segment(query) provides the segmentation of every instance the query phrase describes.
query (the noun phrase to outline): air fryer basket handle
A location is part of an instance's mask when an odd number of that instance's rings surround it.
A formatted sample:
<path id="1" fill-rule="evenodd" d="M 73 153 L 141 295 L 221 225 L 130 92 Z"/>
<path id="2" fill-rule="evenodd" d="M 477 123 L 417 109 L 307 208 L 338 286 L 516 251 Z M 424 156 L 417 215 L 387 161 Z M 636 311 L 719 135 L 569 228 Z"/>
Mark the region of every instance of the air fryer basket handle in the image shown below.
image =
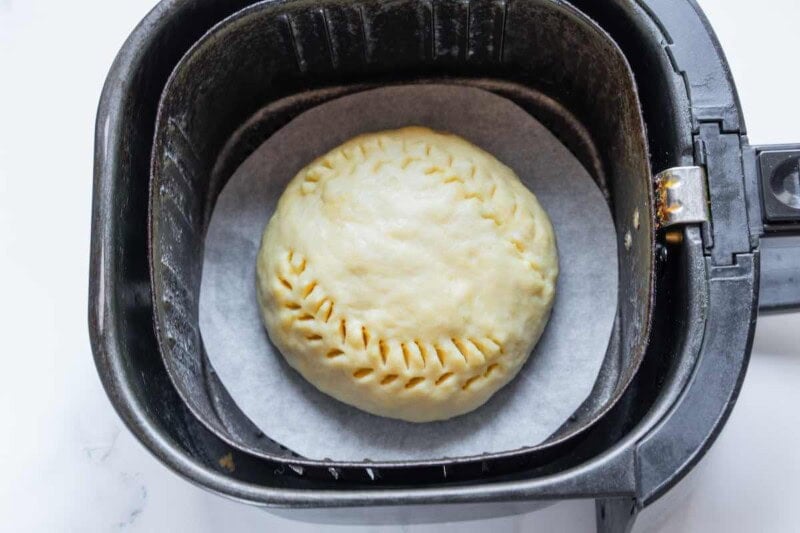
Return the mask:
<path id="1" fill-rule="evenodd" d="M 761 242 L 761 256 L 759 308 L 761 312 L 785 312 L 800 311 L 800 145 L 755 146 L 756 163 L 764 232 Z"/>

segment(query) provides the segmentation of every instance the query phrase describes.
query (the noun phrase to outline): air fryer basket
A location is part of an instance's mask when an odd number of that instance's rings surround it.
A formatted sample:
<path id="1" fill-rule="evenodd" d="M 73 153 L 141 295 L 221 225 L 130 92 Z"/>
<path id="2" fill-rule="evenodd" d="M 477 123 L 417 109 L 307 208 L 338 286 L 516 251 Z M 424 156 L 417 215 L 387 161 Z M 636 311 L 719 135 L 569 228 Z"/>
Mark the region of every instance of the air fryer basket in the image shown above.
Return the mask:
<path id="1" fill-rule="evenodd" d="M 552 0 L 530 1 L 467 11 L 465 4 L 437 4 L 436 10 L 427 2 L 368 3 L 334 2 L 259 3 L 240 12 L 211 30 L 180 61 L 163 92 L 156 128 L 151 191 L 152 273 L 157 331 L 168 372 L 184 400 L 203 423 L 235 447 L 272 460 L 290 459 L 292 465 L 363 469 L 364 464 L 315 461 L 296 456 L 254 428 L 229 397 L 208 363 L 198 329 L 198 305 L 205 226 L 217 194 L 238 164 L 278 128 L 309 107 L 344 94 L 392 83 L 413 83 L 422 79 L 482 87 L 506 96 L 546 122 L 579 155 L 610 202 L 616 222 L 620 255 L 620 290 L 617 327 L 595 392 L 563 428 L 543 444 L 484 456 L 405 462 L 369 463 L 371 468 L 435 468 L 468 462 L 489 462 L 501 457 L 538 454 L 561 444 L 588 428 L 619 399 L 638 368 L 647 343 L 652 299 L 654 238 L 651 182 L 645 137 L 634 80 L 622 53 L 602 30 L 569 6 Z M 466 42 L 466 47 L 454 51 L 453 43 Z"/>
<path id="2" fill-rule="evenodd" d="M 800 160 L 800 146 L 750 147 L 733 83 L 713 33 L 692 0 L 574 0 L 573 5 L 598 23 L 618 43 L 634 73 L 645 120 L 653 174 L 669 167 L 695 165 L 707 172 L 709 218 L 657 231 L 654 303 L 650 339 L 637 373 L 615 406 L 581 434 L 541 453 L 416 468 L 338 467 L 269 459 L 238 449 L 198 420 L 172 384 L 156 338 L 146 230 L 150 163 L 158 102 L 168 77 L 186 51 L 217 23 L 254 2 L 250 0 L 163 0 L 131 35 L 114 63 L 104 89 L 97 118 L 90 285 L 90 331 L 97 368 L 110 399 L 131 431 L 168 467 L 205 488 L 245 502 L 293 508 L 291 516 L 324 521 L 433 521 L 524 512 L 548 499 L 596 497 L 598 528 L 609 531 L 628 530 L 637 510 L 655 500 L 689 471 L 714 441 L 735 402 L 746 369 L 755 320 L 761 266 L 762 310 L 790 309 L 800 306 L 796 282 L 800 250 L 786 234 L 800 230 L 800 209 L 783 201 L 786 192 L 775 187 L 790 162 Z M 403 14 L 426 35 L 421 42 L 432 47 L 437 42 L 456 56 L 445 61 L 454 82 L 490 83 L 494 92 L 525 85 L 528 95 L 549 94 L 545 88 L 508 80 L 505 60 L 510 49 L 495 38 L 510 12 L 526 1 L 432 1 L 428 27 L 412 16 L 424 3 L 398 0 L 380 5 Z M 276 127 L 242 109 L 216 141 L 218 150 L 228 136 L 230 149 L 209 178 L 205 199 L 210 202 L 233 165 Z M 560 136 L 595 175 L 610 174 L 607 163 L 581 149 L 599 141 L 578 142 L 573 129 L 558 132 L 559 121 L 545 118 L 546 105 L 528 108 Z M 379 68 L 410 44 L 401 40 L 373 57 L 371 83 L 396 82 L 409 72 L 406 64 L 389 73 Z M 377 4 L 357 4 L 354 29 L 342 42 L 360 42 L 358 20 L 366 27 L 380 27 Z M 307 52 L 315 41 L 299 40 L 296 64 L 310 77 L 320 65 Z M 438 33 L 442 17 L 466 12 L 469 22 L 448 34 Z M 589 121 L 574 108 L 573 94 L 562 94 L 559 101 L 591 132 Z M 301 17 L 292 34 L 314 36 L 315 18 Z M 290 108 L 273 116 L 286 120 L 295 113 L 289 93 L 268 98 Z M 442 79 L 436 63 L 423 63 L 418 79 Z M 492 42 L 493 54 L 469 54 L 471 41 Z M 300 93 L 309 87 L 302 79 L 289 77 L 285 90 Z M 352 89 L 351 80 L 330 79 L 326 87 Z M 225 402 L 224 390 L 212 390 L 213 407 Z M 272 5 L 306 9 L 312 4 L 277 2 Z M 251 117 L 258 127 L 235 129 Z M 515 88 L 509 96 L 521 102 Z M 440 40 L 432 40 L 434 24 Z"/>

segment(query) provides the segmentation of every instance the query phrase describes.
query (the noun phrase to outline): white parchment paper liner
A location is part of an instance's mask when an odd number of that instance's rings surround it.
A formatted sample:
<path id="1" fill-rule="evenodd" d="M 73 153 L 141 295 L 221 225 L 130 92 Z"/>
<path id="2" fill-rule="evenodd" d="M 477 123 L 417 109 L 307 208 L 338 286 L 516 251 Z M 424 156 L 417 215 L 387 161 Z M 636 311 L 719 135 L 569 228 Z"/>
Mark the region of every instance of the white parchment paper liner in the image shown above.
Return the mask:
<path id="1" fill-rule="evenodd" d="M 430 459 L 506 451 L 540 443 L 560 427 L 587 397 L 596 379 L 607 348 L 617 308 L 618 271 L 616 241 L 611 214 L 598 187 L 572 154 L 541 124 L 509 100 L 479 89 L 442 85 L 417 85 L 382 88 L 343 97 L 305 112 L 265 141 L 238 169 L 218 197 L 206 238 L 200 299 L 200 330 L 211 363 L 237 405 L 267 436 L 307 458 L 341 460 L 401 460 Z M 358 134 L 406 126 L 421 125 L 459 135 L 488 151 L 514 170 L 547 210 L 555 229 L 560 259 L 560 271 L 554 308 L 546 331 L 520 374 L 480 409 L 444 422 L 413 424 L 371 415 L 321 394 L 288 365 L 269 341 L 260 317 L 255 288 L 255 264 L 262 233 L 286 184 L 306 163 Z"/>

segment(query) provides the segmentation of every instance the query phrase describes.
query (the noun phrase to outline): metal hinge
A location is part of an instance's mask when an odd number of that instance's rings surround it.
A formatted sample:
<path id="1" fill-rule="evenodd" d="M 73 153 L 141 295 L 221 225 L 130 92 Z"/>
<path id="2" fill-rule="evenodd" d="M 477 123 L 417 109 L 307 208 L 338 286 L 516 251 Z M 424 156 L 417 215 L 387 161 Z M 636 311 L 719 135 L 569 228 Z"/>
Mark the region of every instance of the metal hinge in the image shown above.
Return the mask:
<path id="1" fill-rule="evenodd" d="M 680 224 L 699 223 L 705 223 L 710 222 L 708 189 L 705 168 L 697 166 L 674 167 L 663 171 L 655 177 L 656 197 L 656 208 L 658 227 L 664 228 Z"/>

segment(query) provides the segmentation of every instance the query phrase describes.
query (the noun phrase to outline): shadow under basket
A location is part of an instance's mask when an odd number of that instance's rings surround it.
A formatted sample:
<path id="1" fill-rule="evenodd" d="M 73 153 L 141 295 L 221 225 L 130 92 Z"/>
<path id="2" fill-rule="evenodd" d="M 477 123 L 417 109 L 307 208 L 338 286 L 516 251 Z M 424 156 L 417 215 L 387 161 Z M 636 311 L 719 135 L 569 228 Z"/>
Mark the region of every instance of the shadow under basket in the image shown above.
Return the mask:
<path id="1" fill-rule="evenodd" d="M 576 462 L 588 452 L 586 435 L 608 418 L 637 374 L 648 346 L 655 299 L 655 231 L 652 182 L 643 118 L 633 74 L 624 54 L 607 33 L 572 6 L 552 0 L 534 0 L 525 2 L 483 3 L 398 1 L 360 4 L 351 1 L 258 3 L 232 15 L 203 36 L 175 67 L 160 98 L 152 156 L 149 220 L 151 277 L 156 333 L 165 368 L 181 398 L 199 421 L 222 441 L 254 458 L 285 466 L 288 475 L 343 483 L 364 480 L 387 485 L 464 480 L 519 473 L 525 469 L 551 473 Z M 341 96 L 381 86 L 418 83 L 439 83 L 478 87 L 513 101 L 552 131 L 586 168 L 606 197 L 615 222 L 619 254 L 619 295 L 616 323 L 598 379 L 589 397 L 567 422 L 544 442 L 519 449 L 477 456 L 389 462 L 343 462 L 305 459 L 278 444 L 253 425 L 232 400 L 208 361 L 198 327 L 198 307 L 205 232 L 216 198 L 234 171 L 259 145 L 303 111 Z"/>

